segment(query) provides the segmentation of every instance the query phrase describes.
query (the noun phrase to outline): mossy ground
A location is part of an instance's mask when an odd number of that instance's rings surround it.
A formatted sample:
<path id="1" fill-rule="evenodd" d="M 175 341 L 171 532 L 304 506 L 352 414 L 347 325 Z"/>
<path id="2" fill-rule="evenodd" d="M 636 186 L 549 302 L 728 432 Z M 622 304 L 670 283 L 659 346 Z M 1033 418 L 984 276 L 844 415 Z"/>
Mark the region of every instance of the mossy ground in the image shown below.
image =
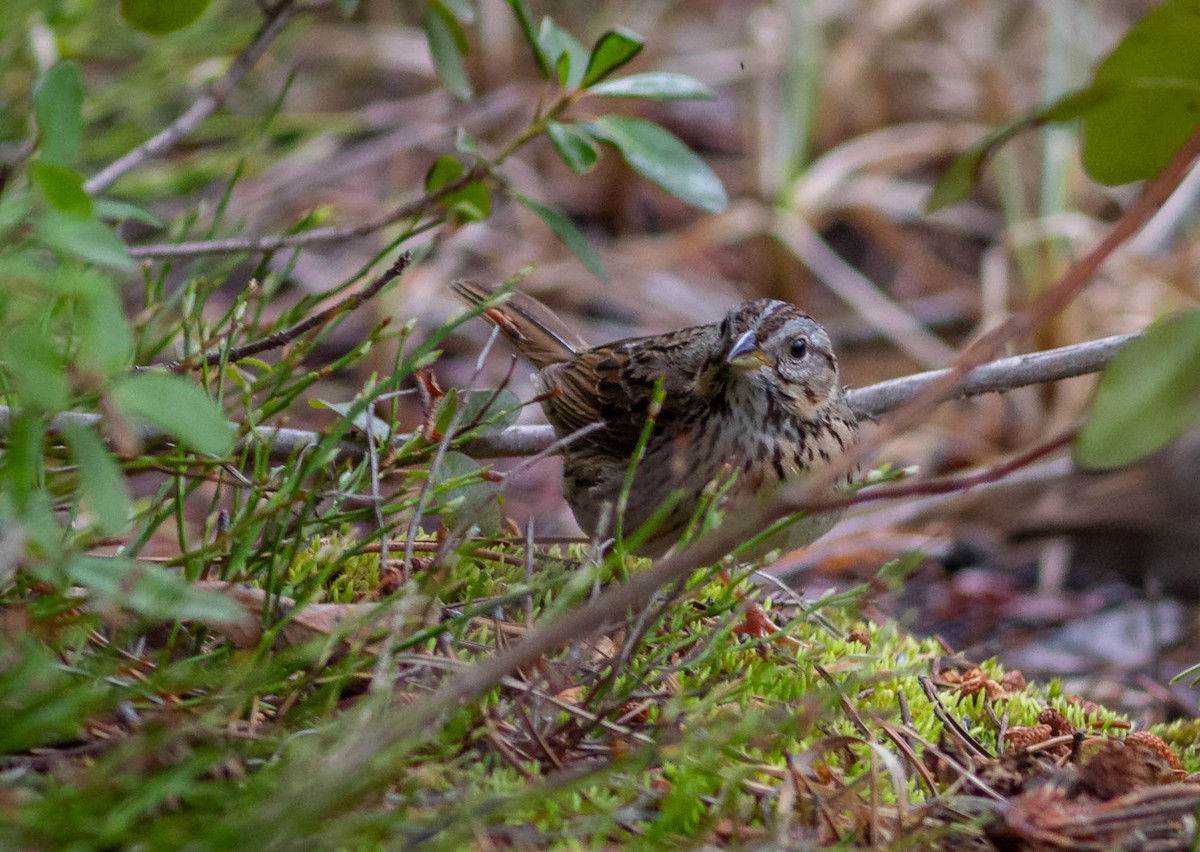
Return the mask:
<path id="1" fill-rule="evenodd" d="M 582 640 L 465 706 L 447 708 L 438 725 L 363 767 L 366 789 L 350 804 L 265 829 L 261 819 L 293 772 L 315 759 L 303 746 L 357 713 L 397 712 L 426 698 L 445 676 L 519 638 L 529 623 L 586 599 L 615 572 L 592 563 L 583 549 L 542 552 L 531 561 L 519 546 L 491 545 L 431 564 L 384 599 L 409 613 L 392 632 L 313 628 L 288 647 L 278 640 L 279 616 L 255 648 L 237 648 L 217 631 L 195 626 L 160 627 L 67 608 L 36 615 L 21 639 L 7 633 L 5 654 L 25 660 L 0 683 L 11 720 L 4 737 L 7 841 L 26 847 L 76 843 L 87 846 L 216 842 L 212 826 L 252 825 L 277 841 L 302 835 L 345 846 L 420 841 L 446 848 L 486 841 L 561 848 L 783 838 L 856 843 L 920 827 L 913 810 L 953 790 L 932 768 L 950 747 L 943 719 L 948 713 L 975 742 L 996 753 L 1001 728 L 1035 724 L 1044 707 L 1058 708 L 1079 730 L 1120 735 L 1127 725 L 1120 715 L 1063 697 L 1055 684 L 1024 687 L 986 660 L 973 674 L 940 643 L 860 619 L 857 605 L 864 588 L 809 601 L 726 567 L 697 572 L 687 584 L 597 636 Z M 345 559 L 338 541 L 315 542 L 293 565 L 285 588 L 354 612 L 380 594 L 379 558 L 364 554 Z M 1163 732 L 1198 767 L 1193 733 L 1178 725 Z M 298 623 L 307 606 L 297 604 L 283 619 Z M 978 832 L 977 820 L 955 829 Z"/>

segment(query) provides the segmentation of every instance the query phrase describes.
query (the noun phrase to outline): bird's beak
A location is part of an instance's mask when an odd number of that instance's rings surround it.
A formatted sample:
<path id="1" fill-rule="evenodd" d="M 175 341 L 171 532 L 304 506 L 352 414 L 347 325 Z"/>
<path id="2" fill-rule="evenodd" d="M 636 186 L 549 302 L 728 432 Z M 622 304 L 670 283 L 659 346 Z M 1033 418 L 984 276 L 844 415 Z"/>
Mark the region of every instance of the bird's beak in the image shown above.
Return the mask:
<path id="1" fill-rule="evenodd" d="M 750 370 L 765 366 L 774 366 L 774 362 L 760 347 L 752 330 L 744 333 L 738 338 L 728 352 L 726 357 L 727 363 L 734 367 L 744 370 Z"/>

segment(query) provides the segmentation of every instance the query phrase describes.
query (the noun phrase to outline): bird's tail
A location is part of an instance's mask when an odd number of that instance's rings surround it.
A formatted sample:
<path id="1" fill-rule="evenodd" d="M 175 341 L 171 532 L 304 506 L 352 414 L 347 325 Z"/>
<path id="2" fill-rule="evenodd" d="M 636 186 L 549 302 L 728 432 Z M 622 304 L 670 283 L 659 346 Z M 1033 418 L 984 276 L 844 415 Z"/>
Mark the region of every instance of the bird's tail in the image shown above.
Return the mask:
<path id="1" fill-rule="evenodd" d="M 534 366 L 540 369 L 552 364 L 570 360 L 580 351 L 590 348 L 588 344 L 570 330 L 566 323 L 537 299 L 514 290 L 507 300 L 486 309 L 481 316 L 492 322 Z M 459 279 L 451 284 L 451 288 L 458 297 L 471 306 L 477 306 L 493 298 L 501 288 Z"/>

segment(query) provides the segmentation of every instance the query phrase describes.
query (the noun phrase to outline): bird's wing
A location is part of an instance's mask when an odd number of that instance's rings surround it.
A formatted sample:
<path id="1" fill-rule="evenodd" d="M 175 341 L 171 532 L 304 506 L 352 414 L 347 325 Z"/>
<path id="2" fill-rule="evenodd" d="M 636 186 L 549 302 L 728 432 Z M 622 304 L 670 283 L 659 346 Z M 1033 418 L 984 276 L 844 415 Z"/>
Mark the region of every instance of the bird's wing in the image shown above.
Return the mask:
<path id="1" fill-rule="evenodd" d="M 512 291 L 507 301 L 485 310 L 482 315 L 496 326 L 530 362 L 540 369 L 550 365 L 570 360 L 579 352 L 588 349 L 589 344 L 573 332 L 567 324 L 546 306 L 533 297 L 517 291 Z M 463 280 L 452 282 L 451 289 L 468 305 L 477 306 L 492 298 L 500 288 Z"/>
<path id="2" fill-rule="evenodd" d="M 695 412 L 697 401 L 705 398 L 704 387 L 712 377 L 711 353 L 717 349 L 719 333 L 715 327 L 701 326 L 654 337 L 619 341 L 582 352 L 570 361 L 550 365 L 539 374 L 543 389 L 551 394 L 542 404 L 561 435 L 595 422 L 604 422 L 605 428 L 587 439 L 621 457 L 633 453 L 645 424 L 657 382 L 663 381 L 664 399 L 655 421 L 657 433 L 687 425 L 688 415 Z"/>

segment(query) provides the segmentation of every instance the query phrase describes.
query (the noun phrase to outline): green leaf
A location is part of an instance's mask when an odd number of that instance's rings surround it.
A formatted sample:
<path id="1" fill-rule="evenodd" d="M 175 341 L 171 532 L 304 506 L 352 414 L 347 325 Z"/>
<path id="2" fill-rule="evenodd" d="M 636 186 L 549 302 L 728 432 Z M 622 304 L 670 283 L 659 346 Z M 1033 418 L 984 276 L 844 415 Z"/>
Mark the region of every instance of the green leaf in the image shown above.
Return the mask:
<path id="1" fill-rule="evenodd" d="M 74 161 L 83 133 L 82 105 L 83 97 L 83 83 L 82 72 L 74 62 L 63 61 L 50 68 L 36 86 L 33 97 L 35 114 L 39 129 L 39 149 L 41 161 L 67 167 Z"/>
<path id="2" fill-rule="evenodd" d="M 461 221 L 481 221 L 489 215 L 491 210 L 491 196 L 487 186 L 479 181 L 474 181 L 442 198 L 441 203 Z M 435 191 L 460 178 L 465 174 L 464 166 L 455 158 L 444 154 L 437 159 L 427 174 L 425 184 L 427 192 Z"/>
<path id="3" fill-rule="evenodd" d="M 0 454 L 0 467 L 6 487 L 0 497 L 10 496 L 17 511 L 23 514 L 36 513 L 40 497 L 43 503 L 49 499 L 44 490 L 45 426 L 40 415 L 27 411 L 18 411 L 12 416 L 5 453 Z M 58 533 L 57 524 L 52 523 L 53 531 Z M 45 520 L 43 513 L 40 520 Z"/>
<path id="4" fill-rule="evenodd" d="M 78 339 L 74 360 L 78 367 L 106 377 L 112 376 L 127 369 L 133 360 L 134 340 L 115 282 L 96 270 L 74 265 L 61 265 L 55 282 L 56 288 L 61 294 L 71 296 L 75 303 L 76 331 Z"/>
<path id="5" fill-rule="evenodd" d="M 331 410 L 344 418 L 354 413 L 352 422 L 356 429 L 365 434 L 369 431 L 372 437 L 379 441 L 389 441 L 395 435 L 395 430 L 392 424 L 372 413 L 369 408 L 364 410 L 359 402 L 354 401 L 342 403 L 332 402 L 321 399 L 314 399 L 308 404 L 315 408 Z"/>
<path id="6" fill-rule="evenodd" d="M 477 477 L 483 470 L 482 466 L 464 454 L 457 452 L 446 452 L 440 464 L 432 471 L 432 483 L 439 510 L 444 516 L 447 526 L 460 528 L 476 526 L 485 534 L 495 533 L 501 528 L 502 519 L 496 497 L 496 485 Z"/>
<path id="7" fill-rule="evenodd" d="M 500 431 L 514 424 L 518 418 L 522 405 L 518 397 L 507 389 L 491 390 L 461 390 L 451 387 L 439 401 L 433 427 L 440 433 L 445 433 L 453 423 L 456 431 L 461 431 L 470 427 L 486 434 Z"/>
<path id="8" fill-rule="evenodd" d="M 926 202 L 925 209 L 928 214 L 962 201 L 979 182 L 987 162 L 999 147 L 1023 131 L 1054 122 L 1070 121 L 1081 117 L 1113 96 L 1116 87 L 1106 84 L 1071 93 L 1049 105 L 1039 107 L 1008 124 L 989 132 L 983 139 L 959 155 L 937 182 Z"/>
<path id="9" fill-rule="evenodd" d="M 112 397 L 124 413 L 146 419 L 194 450 L 216 456 L 226 456 L 234 446 L 234 434 L 225 421 L 219 408 L 203 391 L 181 377 L 159 372 L 145 372 L 128 376 L 113 388 Z"/>
<path id="10" fill-rule="evenodd" d="M 640 53 L 644 45 L 640 36 L 622 28 L 616 28 L 605 33 L 597 40 L 588 59 L 586 70 L 583 76 L 582 85 L 588 87 L 604 78 L 629 62 Z"/>
<path id="11" fill-rule="evenodd" d="M 551 120 L 547 124 L 547 133 L 553 145 L 563 162 L 574 172 L 578 174 L 586 173 L 594 166 L 599 157 L 599 150 L 592 137 L 575 126 Z"/>
<path id="12" fill-rule="evenodd" d="M 62 430 L 70 448 L 72 457 L 79 470 L 79 486 L 83 505 L 95 519 L 96 527 L 105 535 L 116 535 L 124 532 L 128 525 L 131 514 L 131 503 L 120 468 L 102 440 L 89 428 L 69 422 Z"/>
<path id="13" fill-rule="evenodd" d="M 537 37 L 541 53 L 547 65 L 554 68 L 559 84 L 567 88 L 577 87 L 582 81 L 588 57 L 587 49 L 568 32 L 560 27 L 550 17 L 544 17 Z"/>
<path id="14" fill-rule="evenodd" d="M 472 0 L 436 0 L 451 14 L 460 21 L 468 24 L 474 21 L 475 17 L 475 11 Z"/>
<path id="15" fill-rule="evenodd" d="M 508 0 L 509 5 L 518 21 L 524 38 L 530 49 L 539 71 L 543 77 L 550 77 L 550 65 L 542 51 L 538 38 L 537 30 L 534 26 L 532 17 L 524 0 Z"/>
<path id="16" fill-rule="evenodd" d="M 95 219 L 81 218 L 51 209 L 43 212 L 36 222 L 36 233 L 46 245 L 65 255 L 131 272 L 135 265 L 125 245 L 110 227 Z"/>
<path id="17" fill-rule="evenodd" d="M 448 155 L 441 155 L 432 165 L 425 178 L 425 188 L 427 192 L 432 192 L 461 177 L 465 173 L 464 166 L 455 158 Z"/>
<path id="18" fill-rule="evenodd" d="M 466 36 L 457 20 L 440 3 L 432 2 L 422 11 L 422 24 L 439 78 L 446 89 L 462 101 L 470 98 L 473 91 L 462 62 L 467 47 Z"/>
<path id="19" fill-rule="evenodd" d="M 92 201 L 83 188 L 83 176 L 74 170 L 57 164 L 36 160 L 30 163 L 30 176 L 50 204 L 58 210 L 78 217 L 89 218 L 92 214 Z"/>
<path id="20" fill-rule="evenodd" d="M 87 720 L 111 710 L 113 688 L 101 678 L 81 678 L 73 672 L 69 675 L 53 645 L 31 630 L 8 631 L 5 644 L 7 658 L 3 676 L 3 688 L 6 695 L 6 723 L 0 730 L 0 753 L 21 752 L 54 742 L 65 742 L 77 737 Z M 28 609 L 36 611 L 37 603 L 33 603 Z M 51 596 L 38 596 L 44 600 Z"/>
<path id="21" fill-rule="evenodd" d="M 605 282 L 610 279 L 600 257 L 582 233 L 569 218 L 559 210 L 551 206 L 540 203 L 518 193 L 513 193 L 513 198 L 537 215 L 550 229 L 595 276 Z"/>
<path id="22" fill-rule="evenodd" d="M 482 221 L 490 215 L 491 209 L 491 195 L 487 186 L 480 182 L 473 182 L 457 192 L 449 196 L 447 200 L 460 221 Z"/>
<path id="23" fill-rule="evenodd" d="M 1080 464 L 1092 468 L 1110 468 L 1130 463 L 1163 446 L 1200 419 L 1200 310 L 1195 310 L 1153 323 L 1141 337 L 1126 344 L 1101 375 L 1094 400 L 1075 445 L 1075 457 Z"/>
<path id="24" fill-rule="evenodd" d="M 455 48 L 460 55 L 466 55 L 469 51 L 469 43 L 464 29 L 461 24 L 460 20 L 469 20 L 472 14 L 469 6 L 467 7 L 468 15 L 464 17 L 457 14 L 449 6 L 462 4 L 454 4 L 452 0 L 428 0 L 428 8 L 434 9 L 446 22 L 454 41 Z"/>
<path id="25" fill-rule="evenodd" d="M 198 590 L 184 579 L 153 563 L 137 562 L 121 557 L 110 558 L 88 555 L 77 555 L 66 564 L 66 573 L 71 580 L 101 598 L 150 618 L 199 621 L 208 624 L 220 622 L 236 623 L 244 617 L 242 609 L 232 600 L 218 593 Z"/>
<path id="26" fill-rule="evenodd" d="M 456 127 L 455 150 L 461 153 L 476 157 L 480 156 L 480 151 L 478 140 L 466 131 L 462 126 Z"/>
<path id="27" fill-rule="evenodd" d="M 62 411 L 68 406 L 70 391 L 64 355 L 41 327 L 32 323 L 22 323 L 7 329 L 0 337 L 0 358 L 15 387 L 16 394 L 22 404 L 44 411 Z"/>
<path id="28" fill-rule="evenodd" d="M 702 160 L 670 132 L 648 121 L 618 116 L 602 116 L 594 122 L 579 124 L 592 132 L 593 136 L 612 144 L 635 171 L 686 202 L 712 212 L 721 212 L 727 206 L 727 197 L 721 181 Z"/>
<path id="29" fill-rule="evenodd" d="M 150 0 L 122 0 L 121 7 L 122 17 L 135 29 L 154 35 L 160 35 L 184 28 L 199 18 L 208 7 L 210 0 Z"/>
<path id="30" fill-rule="evenodd" d="M 93 199 L 93 208 L 95 216 L 99 219 L 116 222 L 134 221 L 157 228 L 165 227 L 164 221 L 150 211 L 128 202 L 105 198 Z"/>
<path id="31" fill-rule="evenodd" d="M 0 239 L 7 237 L 9 233 L 18 226 L 23 226 L 29 221 L 32 208 L 30 194 L 26 193 L 16 194 L 10 192 L 0 196 Z"/>
<path id="32" fill-rule="evenodd" d="M 629 75 L 604 81 L 588 87 L 588 93 L 593 96 L 663 100 L 716 100 L 716 95 L 708 86 L 692 77 L 682 74 L 658 72 Z"/>
<path id="33" fill-rule="evenodd" d="M 1148 178 L 1159 172 L 1195 129 L 1200 115 L 1200 51 L 1193 49 L 1200 37 L 1200 0 L 1171 0 L 1149 13 L 1098 66 L 1090 85 L 1048 106 L 1038 108 L 992 133 L 957 159 L 939 181 L 926 204 L 928 213 L 962 200 L 979 179 L 984 165 L 995 149 L 1021 131 L 1047 123 L 1082 119 L 1082 158 L 1085 169 L 1095 180 L 1113 185 Z"/>
<path id="34" fill-rule="evenodd" d="M 1170 0 L 1154 8 L 1131 29 L 1095 70 L 1093 85 L 1112 83 L 1128 85 L 1137 81 L 1161 81 L 1166 84 L 1152 88 L 1137 86 L 1119 92 L 1106 103 L 1091 111 L 1083 120 L 1081 158 L 1086 171 L 1099 182 L 1117 184 L 1148 178 L 1158 173 L 1200 123 L 1200 0 Z"/>

